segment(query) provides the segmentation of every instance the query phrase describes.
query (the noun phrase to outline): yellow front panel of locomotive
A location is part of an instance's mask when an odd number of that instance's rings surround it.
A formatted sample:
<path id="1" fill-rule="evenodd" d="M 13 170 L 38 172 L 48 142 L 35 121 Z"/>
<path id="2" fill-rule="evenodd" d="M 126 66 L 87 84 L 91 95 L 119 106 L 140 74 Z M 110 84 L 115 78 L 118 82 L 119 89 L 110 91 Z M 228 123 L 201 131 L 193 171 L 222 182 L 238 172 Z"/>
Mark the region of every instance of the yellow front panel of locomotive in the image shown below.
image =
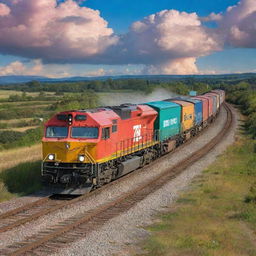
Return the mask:
<path id="1" fill-rule="evenodd" d="M 48 157 L 50 153 L 55 155 L 55 159 L 53 161 L 68 163 L 70 163 L 79 162 L 78 157 L 81 155 L 85 156 L 85 160 L 84 163 L 92 163 L 96 161 L 96 145 L 98 145 L 94 143 L 78 142 L 80 141 L 70 142 L 64 142 L 49 141 L 45 142 L 42 142 L 43 146 L 43 161 L 49 161 Z"/>

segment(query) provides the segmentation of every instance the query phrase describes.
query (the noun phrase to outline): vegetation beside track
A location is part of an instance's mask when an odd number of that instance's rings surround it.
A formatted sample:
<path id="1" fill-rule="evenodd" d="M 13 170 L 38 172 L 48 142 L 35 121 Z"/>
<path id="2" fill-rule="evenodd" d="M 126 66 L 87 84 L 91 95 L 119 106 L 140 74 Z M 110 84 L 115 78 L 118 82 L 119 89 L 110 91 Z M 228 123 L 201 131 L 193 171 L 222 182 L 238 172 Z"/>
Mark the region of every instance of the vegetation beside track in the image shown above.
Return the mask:
<path id="1" fill-rule="evenodd" d="M 152 255 L 156 256 L 173 255 L 178 256 L 189 255 L 193 256 L 206 255 L 223 255 L 227 256 L 244 255 L 256 255 L 255 235 L 256 229 L 256 156 L 252 140 L 248 137 L 240 134 L 233 146 L 230 146 L 225 153 L 221 156 L 200 176 L 194 180 L 189 190 L 183 193 L 171 209 L 169 213 L 159 216 L 160 220 L 155 224 L 147 228 L 151 232 L 151 236 L 145 242 L 143 246 L 146 251 L 145 255 Z"/>
<path id="2" fill-rule="evenodd" d="M 39 191 L 42 186 L 41 181 L 40 168 L 41 164 L 40 160 L 35 162 L 28 162 L 19 164 L 16 166 L 9 169 L 3 170 L 5 171 L 0 172 L 0 202 L 19 196 L 23 196 L 34 192 Z"/>
<path id="3" fill-rule="evenodd" d="M 94 92 L 90 91 L 78 94 L 77 93 L 60 95 L 55 95 L 50 92 L 26 93 L 12 94 L 10 90 L 7 96 L 5 90 L 0 90 L 0 94 L 3 98 L 0 98 L 0 151 L 8 149 L 29 146 L 39 143 L 42 137 L 43 132 L 43 122 L 55 113 L 69 109 L 78 109 L 93 108 L 98 105 L 98 97 Z M 6 99 L 2 96 L 6 96 Z"/>

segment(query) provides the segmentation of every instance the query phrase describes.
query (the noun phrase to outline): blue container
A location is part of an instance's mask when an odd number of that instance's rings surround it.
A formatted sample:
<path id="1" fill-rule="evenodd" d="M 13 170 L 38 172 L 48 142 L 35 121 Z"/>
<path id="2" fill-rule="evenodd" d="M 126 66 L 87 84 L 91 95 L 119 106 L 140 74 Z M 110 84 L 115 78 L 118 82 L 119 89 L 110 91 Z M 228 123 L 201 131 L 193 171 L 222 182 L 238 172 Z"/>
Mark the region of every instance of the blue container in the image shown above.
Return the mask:
<path id="1" fill-rule="evenodd" d="M 149 102 L 144 104 L 147 105 L 153 108 L 158 112 L 158 116 L 155 122 L 154 127 L 154 128 L 157 132 L 158 136 L 157 140 L 163 141 L 176 135 L 180 133 L 181 129 L 181 106 L 175 103 L 162 101 L 157 101 L 153 102 Z"/>

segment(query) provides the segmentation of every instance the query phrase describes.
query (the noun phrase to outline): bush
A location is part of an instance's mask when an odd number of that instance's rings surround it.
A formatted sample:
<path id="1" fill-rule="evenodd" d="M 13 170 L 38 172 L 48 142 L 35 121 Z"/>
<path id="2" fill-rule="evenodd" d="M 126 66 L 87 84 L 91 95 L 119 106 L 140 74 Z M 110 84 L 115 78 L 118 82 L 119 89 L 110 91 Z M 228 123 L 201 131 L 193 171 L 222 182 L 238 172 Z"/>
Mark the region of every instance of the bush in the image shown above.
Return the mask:
<path id="1" fill-rule="evenodd" d="M 4 185 L 5 188 L 11 193 L 15 193 L 21 195 L 25 195 L 37 191 L 41 188 L 40 161 L 36 161 L 38 162 L 26 163 L 22 163 L 15 167 L 1 172 L 0 175 L 0 180 Z"/>
<path id="2" fill-rule="evenodd" d="M 84 93 L 75 95 L 65 95 L 61 100 L 54 104 L 50 107 L 50 110 L 59 111 L 57 112 L 70 110 L 85 109 L 94 108 L 98 106 L 98 96 L 93 92 L 88 92 Z"/>
<path id="3" fill-rule="evenodd" d="M 40 141 L 42 137 L 43 133 L 43 127 L 38 127 L 40 128 L 30 129 L 24 132 L 6 131 L 1 132 L 0 135 L 0 150 L 3 149 L 8 149 L 17 147 L 28 146 L 32 145 Z"/>
<path id="4" fill-rule="evenodd" d="M 233 91 L 229 93 L 228 92 L 227 99 L 228 101 L 234 104 L 239 105 L 241 111 L 244 115 L 248 116 L 248 118 L 245 124 L 247 131 L 247 132 L 251 134 L 253 138 L 256 138 L 256 95 L 255 91 L 251 90 L 245 91 L 246 90 L 241 90 L 239 91 Z"/>
<path id="5" fill-rule="evenodd" d="M 6 129 L 8 126 L 6 123 L 0 123 L 0 129 Z"/>
<path id="6" fill-rule="evenodd" d="M 34 117 L 38 114 L 39 114 L 38 112 L 31 108 L 32 109 L 25 109 L 13 108 L 11 109 L 5 110 L 1 110 L 0 113 L 0 121 L 1 119 L 4 120 L 16 119 L 25 118 L 30 118 Z"/>
<path id="7" fill-rule="evenodd" d="M 10 131 L 3 131 L 1 132 L 0 133 L 0 142 L 1 144 L 5 144 L 12 143 L 20 139 L 23 135 L 23 133 L 22 132 Z"/>

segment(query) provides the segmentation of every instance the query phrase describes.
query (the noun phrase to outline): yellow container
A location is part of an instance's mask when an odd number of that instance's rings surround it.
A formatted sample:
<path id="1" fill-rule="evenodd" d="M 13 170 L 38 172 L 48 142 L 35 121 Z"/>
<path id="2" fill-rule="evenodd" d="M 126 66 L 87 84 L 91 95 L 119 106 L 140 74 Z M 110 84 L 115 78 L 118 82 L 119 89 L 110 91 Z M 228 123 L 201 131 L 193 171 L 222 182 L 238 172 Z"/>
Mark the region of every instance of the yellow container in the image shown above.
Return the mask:
<path id="1" fill-rule="evenodd" d="M 173 100 L 172 102 L 179 104 L 182 108 L 181 115 L 181 123 L 182 131 L 185 132 L 189 130 L 194 126 L 195 116 L 194 104 L 192 103 L 187 102 L 179 100 Z"/>

